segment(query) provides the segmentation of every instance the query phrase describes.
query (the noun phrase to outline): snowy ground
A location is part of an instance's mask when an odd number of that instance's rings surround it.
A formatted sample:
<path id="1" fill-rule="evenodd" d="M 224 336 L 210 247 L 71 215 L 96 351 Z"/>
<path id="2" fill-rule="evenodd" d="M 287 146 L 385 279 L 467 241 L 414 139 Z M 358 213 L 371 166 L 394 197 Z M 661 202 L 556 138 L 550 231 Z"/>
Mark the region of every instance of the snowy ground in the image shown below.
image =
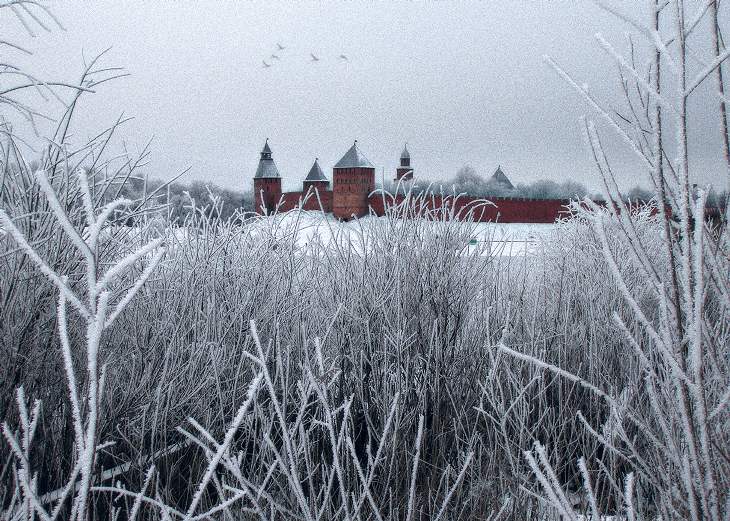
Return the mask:
<path id="1" fill-rule="evenodd" d="M 500 256 L 516 256 L 534 253 L 540 241 L 547 240 L 555 228 L 555 224 L 509 223 L 478 223 L 474 238 L 478 241 L 491 241 L 493 253 Z"/>
<path id="2" fill-rule="evenodd" d="M 281 238 L 295 233 L 298 246 L 304 246 L 312 240 L 319 240 L 326 244 L 336 238 L 341 240 L 347 238 L 358 241 L 359 234 L 367 234 L 381 217 L 366 217 L 356 221 L 341 222 L 328 215 L 324 215 L 319 212 L 292 212 L 262 219 L 251 225 L 260 229 L 262 233 L 271 233 Z M 471 225 L 473 232 L 467 246 L 467 251 L 472 251 L 489 243 L 491 255 L 504 256 L 518 256 L 535 253 L 540 241 L 547 239 L 555 228 L 555 224 L 501 223 L 478 223 Z"/>

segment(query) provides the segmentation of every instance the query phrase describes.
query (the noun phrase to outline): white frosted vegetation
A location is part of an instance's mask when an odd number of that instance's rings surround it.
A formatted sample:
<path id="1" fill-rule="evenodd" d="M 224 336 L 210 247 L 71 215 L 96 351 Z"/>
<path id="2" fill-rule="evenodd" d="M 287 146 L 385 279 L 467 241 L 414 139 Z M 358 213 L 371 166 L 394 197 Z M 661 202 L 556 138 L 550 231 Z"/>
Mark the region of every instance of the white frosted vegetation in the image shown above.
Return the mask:
<path id="1" fill-rule="evenodd" d="M 0 403 L 4 442 L 0 448 L 0 508 L 3 519 L 301 519 L 305 520 L 418 519 L 665 519 L 722 520 L 728 517 L 730 481 L 730 257 L 728 227 L 705 224 L 702 192 L 690 190 L 685 129 L 676 132 L 676 160 L 664 149 L 662 113 L 678 128 L 686 115 L 685 99 L 719 69 L 711 67 L 727 54 L 719 50 L 693 75 L 684 69 L 685 35 L 669 41 L 659 30 L 629 19 L 659 52 L 647 80 L 602 37 L 598 42 L 618 61 L 633 106 L 631 126 L 600 105 L 564 71 L 560 71 L 643 160 L 655 184 L 658 206 L 636 212 L 625 206 L 595 124 L 585 121 L 586 143 L 610 198 L 608 208 L 576 203 L 574 219 L 548 226 L 483 224 L 426 208 L 418 199 L 392 209 L 383 217 L 340 223 L 319 213 L 297 211 L 263 218 L 240 215 L 221 221 L 219 212 L 193 207 L 182 227 L 168 222 L 153 193 L 137 201 L 116 201 L 122 184 L 134 176 L 140 160 L 125 160 L 120 168 L 103 154 L 115 128 L 77 149 L 65 140 L 68 122 L 83 88 L 77 88 L 53 140 L 36 165 L 28 164 L 9 125 L 1 125 L 0 230 Z M 685 22 L 684 1 L 658 3 L 657 16 L 690 34 L 704 16 L 717 17 L 711 1 Z M 41 8 L 31 3 L 9 2 L 27 24 L 34 25 Z M 658 71 L 669 72 L 671 97 L 658 79 Z"/>
<path id="2" fill-rule="evenodd" d="M 31 380 L 32 391 L 62 415 L 65 385 L 72 406 L 73 430 L 65 434 L 53 412 L 40 440 L 21 433 L 32 433 L 33 413 L 20 414 L 21 435 L 8 431 L 9 438 L 43 454 L 59 454 L 66 435 L 88 447 L 86 409 L 89 366 L 78 359 L 81 345 L 97 346 L 98 365 L 107 367 L 97 415 L 97 445 L 101 445 L 86 492 L 80 488 L 83 457 L 41 459 L 34 472 L 58 475 L 39 492 L 18 454 L 17 501 L 27 496 L 31 511 L 67 516 L 80 493 L 91 495 L 88 516 L 107 516 L 118 507 L 140 516 L 191 518 L 226 516 L 377 519 L 500 515 L 504 518 L 549 517 L 552 511 L 534 498 L 541 483 L 570 488 L 561 503 L 582 495 L 580 455 L 599 455 L 602 437 L 621 435 L 631 417 L 612 399 L 608 408 L 601 398 L 615 388 L 624 389 L 625 402 L 635 399 L 641 366 L 630 361 L 634 349 L 606 310 L 612 310 L 637 327 L 603 257 L 602 237 L 582 218 L 534 231 L 534 227 L 514 227 L 513 234 L 547 236 L 529 256 L 489 256 L 489 241 L 468 246 L 473 236 L 499 237 L 500 227 L 450 220 L 380 218 L 354 223 L 324 222 L 320 215 L 296 212 L 233 224 L 199 215 L 183 228 L 142 221 L 135 227 L 102 226 L 99 281 L 123 265 L 135 273 L 114 290 L 126 307 L 102 332 L 86 338 L 82 313 L 69 314 L 63 297 L 58 301 L 58 326 L 40 335 L 56 344 L 67 383 Z M 634 215 L 634 223 L 652 258 L 661 261 L 660 221 L 647 212 Z M 524 454 L 537 440 L 543 440 L 546 460 L 559 469 L 535 482 Z M 640 285 L 643 272 L 628 265 L 617 268 L 640 303 L 652 306 L 651 288 Z M 625 464 L 611 451 L 598 458 L 624 493 Z M 615 495 L 603 480 L 591 485 L 598 498 L 585 504 L 613 512 Z M 89 278 L 69 265 L 57 278 L 75 281 L 74 294 L 84 294 Z M 609 251 L 620 251 L 620 226 L 604 213 Z M 502 349 L 546 365 L 522 366 L 499 353 Z M 165 238 L 166 254 L 162 260 L 148 252 L 160 239 Z M 24 258 L 10 237 L 3 244 L 12 259 Z M 170 468 L 184 469 L 184 481 L 173 479 Z M 53 285 L 47 288 L 49 311 L 53 313 Z M 332 240 L 314 239 L 322 227 Z M 42 376 L 41 367 L 27 367 L 28 374 Z M 547 376 L 552 371 L 566 376 L 565 381 Z M 137 251 L 137 263 L 129 263 L 130 251 Z M 726 422 L 722 408 L 713 418 Z"/>

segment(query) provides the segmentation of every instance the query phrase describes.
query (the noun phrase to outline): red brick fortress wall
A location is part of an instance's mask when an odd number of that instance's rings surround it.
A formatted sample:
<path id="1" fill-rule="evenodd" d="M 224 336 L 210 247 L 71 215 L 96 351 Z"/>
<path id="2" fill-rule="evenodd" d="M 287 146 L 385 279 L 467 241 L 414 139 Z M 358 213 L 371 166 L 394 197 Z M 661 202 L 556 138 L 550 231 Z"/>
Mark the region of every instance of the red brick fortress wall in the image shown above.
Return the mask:
<path id="1" fill-rule="evenodd" d="M 309 194 L 298 191 L 296 192 L 287 192 L 283 194 L 278 210 L 280 212 L 287 212 L 299 208 L 300 204 L 303 202 L 302 209 L 312 211 L 323 211 L 327 213 L 333 212 L 333 192 L 329 190 L 319 191 L 319 199 L 313 189 Z M 308 195 L 305 202 L 303 199 Z"/>
<path id="2" fill-rule="evenodd" d="M 497 207 L 489 206 L 487 211 L 488 219 L 481 218 L 481 221 L 487 220 L 508 223 L 552 223 L 559 219 L 571 215 L 566 205 L 570 204 L 568 200 L 554 199 L 535 199 L 513 198 L 495 198 L 490 200 Z"/>
<path id="3" fill-rule="evenodd" d="M 427 209 L 433 210 L 445 207 L 453 208 L 455 216 L 465 218 L 470 212 L 475 222 L 528 223 L 553 223 L 559 218 L 570 216 L 567 206 L 570 201 L 554 199 L 493 198 L 489 200 L 494 204 L 483 204 L 483 199 L 471 197 L 460 197 L 455 200 L 451 197 L 432 196 L 424 199 L 424 204 Z M 395 200 L 387 196 L 384 201 L 382 194 L 372 194 L 368 199 L 369 205 L 375 215 L 381 216 L 385 214 L 385 208 L 393 205 L 403 203 L 404 195 L 397 196 Z"/>

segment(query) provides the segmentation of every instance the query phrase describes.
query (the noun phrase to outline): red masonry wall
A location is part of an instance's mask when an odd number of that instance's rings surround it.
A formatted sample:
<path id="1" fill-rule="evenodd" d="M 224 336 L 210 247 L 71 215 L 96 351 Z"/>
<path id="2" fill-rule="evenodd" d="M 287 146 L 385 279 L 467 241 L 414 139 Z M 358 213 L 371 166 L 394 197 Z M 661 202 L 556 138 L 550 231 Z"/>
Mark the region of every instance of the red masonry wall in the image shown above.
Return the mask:
<path id="1" fill-rule="evenodd" d="M 487 220 L 509 223 L 553 223 L 558 219 L 571 215 L 567 208 L 569 201 L 565 200 L 545 199 L 500 199 L 492 199 L 497 208 L 490 207 L 487 213 L 488 219 L 482 218 L 482 221 Z"/>
<path id="2" fill-rule="evenodd" d="M 447 197 L 443 199 L 439 196 L 434 196 L 425 200 L 425 208 L 432 209 L 454 206 L 454 212 L 457 217 L 464 217 L 471 211 L 474 220 L 480 222 L 527 223 L 553 223 L 559 218 L 570 216 L 567 208 L 568 200 L 505 198 L 492 198 L 491 202 L 495 205 L 483 205 L 480 199 L 471 197 L 460 197 L 454 202 L 454 197 Z M 385 205 L 381 194 L 373 194 L 368 199 L 369 205 L 375 215 L 381 216 L 385 214 L 385 206 L 392 206 L 394 202 L 386 197 Z M 402 203 L 404 196 L 397 196 L 395 203 Z"/>
<path id="3" fill-rule="evenodd" d="M 333 210 L 333 192 L 330 190 L 324 190 L 316 189 L 317 193 L 314 188 L 304 204 L 304 209 L 313 211 L 322 210 L 327 213 L 331 213 Z"/>
<path id="4" fill-rule="evenodd" d="M 396 181 L 401 180 L 411 180 L 413 177 L 413 169 L 410 167 L 398 167 L 396 171 Z"/>
<path id="5" fill-rule="evenodd" d="M 290 211 L 295 209 L 299 206 L 302 196 L 301 190 L 296 192 L 285 192 L 282 196 L 277 210 L 281 213 Z"/>
<path id="6" fill-rule="evenodd" d="M 375 188 L 374 168 L 359 168 L 333 168 L 333 213 L 336 218 L 347 220 L 353 217 L 361 217 L 368 214 L 368 196 Z"/>
<path id="7" fill-rule="evenodd" d="M 325 191 L 329 191 L 329 181 L 311 181 L 303 180 L 303 186 L 302 190 L 305 194 L 309 189 L 316 189 L 321 192 Z"/>
<path id="8" fill-rule="evenodd" d="M 329 190 L 324 191 L 319 191 L 319 201 L 315 193 L 311 193 L 303 205 L 304 210 L 316 211 L 323 210 L 327 213 L 332 212 L 333 198 L 333 192 Z M 302 192 L 298 191 L 296 192 L 287 192 L 282 195 L 281 203 L 278 209 L 279 212 L 286 212 L 298 208 L 303 199 L 306 194 Z M 320 201 L 322 206 L 320 208 Z"/>
<path id="9" fill-rule="evenodd" d="M 554 223 L 557 219 L 571 216 L 567 200 L 551 199 L 491 198 L 491 204 L 484 204 L 482 199 L 471 197 L 460 197 L 455 200 L 450 195 L 444 198 L 435 195 L 424 199 L 423 205 L 430 210 L 443 208 L 450 212 L 452 208 L 456 218 L 463 218 L 470 214 L 476 222 L 527 223 Z M 331 190 L 319 190 L 319 199 L 312 193 L 303 205 L 304 210 L 332 213 L 339 218 L 350 219 L 352 214 L 363 216 L 370 212 L 378 216 L 384 215 L 387 207 L 402 203 L 405 197 L 401 194 L 395 199 L 378 193 L 366 196 L 366 210 L 362 212 L 360 186 L 368 186 L 369 179 L 360 172 L 343 172 L 343 175 L 352 176 L 338 186 L 343 190 L 339 193 Z M 272 211 L 279 202 L 278 212 L 287 212 L 298 208 L 306 194 L 300 191 L 281 193 L 280 179 L 258 179 L 253 183 L 258 190 L 264 189 L 264 197 L 268 211 Z M 705 215 L 709 219 L 721 220 L 723 210 L 718 208 L 708 208 Z M 605 205 L 606 201 L 595 201 L 600 205 Z M 347 170 L 373 170 L 369 169 L 342 169 Z M 666 209 L 671 214 L 671 207 Z"/>
<path id="10" fill-rule="evenodd" d="M 281 182 L 281 178 L 254 178 L 254 204 L 256 213 L 263 214 L 262 205 L 268 213 L 273 211 L 282 194 Z"/>

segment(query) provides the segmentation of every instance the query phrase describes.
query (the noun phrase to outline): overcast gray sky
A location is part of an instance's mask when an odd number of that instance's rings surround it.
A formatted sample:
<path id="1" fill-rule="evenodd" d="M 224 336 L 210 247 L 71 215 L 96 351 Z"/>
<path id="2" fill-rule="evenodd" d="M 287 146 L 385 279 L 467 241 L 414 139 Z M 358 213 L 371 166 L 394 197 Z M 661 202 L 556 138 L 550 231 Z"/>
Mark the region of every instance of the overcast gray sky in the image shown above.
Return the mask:
<path id="1" fill-rule="evenodd" d="M 582 142 L 578 120 L 588 109 L 542 60 L 543 53 L 552 56 L 605 100 L 620 100 L 616 68 L 592 37 L 599 30 L 622 51 L 625 47 L 627 27 L 586 0 L 391 1 L 321 1 L 267 2 L 261 1 L 155 2 L 99 0 L 56 3 L 53 10 L 67 30 L 29 40 L 15 20 L 1 20 L 2 25 L 36 52 L 30 63 L 42 76 L 73 80 L 82 68 L 82 54 L 89 57 L 111 46 L 104 64 L 124 66 L 132 75 L 114 82 L 87 99 L 74 129 L 78 140 L 89 137 L 123 113 L 136 118 L 125 126 L 121 135 L 133 151 L 154 137 L 149 175 L 167 179 L 188 166 L 193 167 L 185 179 L 201 179 L 231 188 L 250 189 L 260 150 L 267 136 L 287 188 L 297 187 L 317 156 L 329 177 L 332 166 L 357 138 L 365 155 L 392 178 L 403 143 L 407 141 L 418 176 L 445 179 L 466 163 L 489 176 L 499 163 L 513 182 L 527 182 L 540 178 L 577 180 L 599 188 Z M 701 108 L 692 160 L 703 183 L 720 180 L 718 124 L 709 108 Z M 626 150 L 611 140 L 612 151 L 626 186 L 647 181 Z M 646 14 L 636 6 L 643 2 L 618 0 L 613 3 L 640 18 Z M 276 52 L 277 41 L 287 48 Z M 310 52 L 321 59 L 311 63 Z M 349 63 L 337 58 L 345 53 Z M 262 59 L 273 65 L 263 68 Z"/>

